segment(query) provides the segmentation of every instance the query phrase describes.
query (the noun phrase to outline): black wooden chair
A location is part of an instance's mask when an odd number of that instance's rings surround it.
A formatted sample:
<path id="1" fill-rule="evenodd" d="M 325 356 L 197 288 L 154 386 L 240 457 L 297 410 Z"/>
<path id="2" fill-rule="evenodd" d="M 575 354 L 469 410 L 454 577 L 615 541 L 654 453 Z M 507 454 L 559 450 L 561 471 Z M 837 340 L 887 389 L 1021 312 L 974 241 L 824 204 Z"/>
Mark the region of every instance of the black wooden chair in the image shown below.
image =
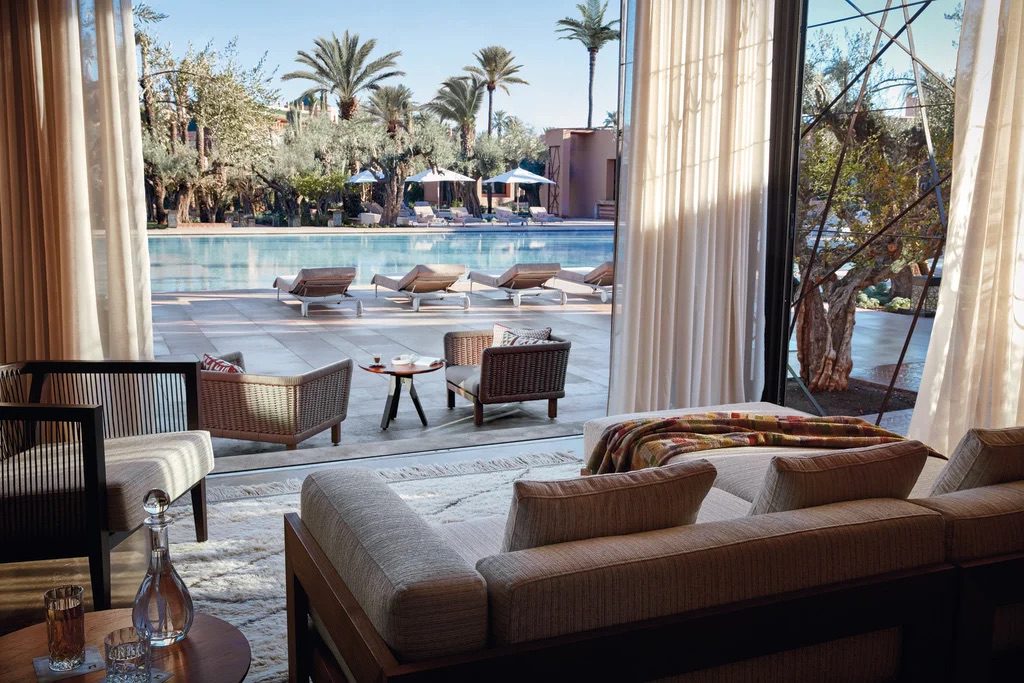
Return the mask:
<path id="1" fill-rule="evenodd" d="M 146 490 L 162 487 L 174 498 L 191 493 L 198 542 L 207 539 L 205 475 L 212 469 L 213 457 L 208 434 L 199 431 L 199 363 L 74 361 L 66 362 L 30 362 L 0 365 L 0 563 L 88 556 L 94 609 L 110 608 L 110 551 L 140 526 L 145 516 L 141 506 Z"/>

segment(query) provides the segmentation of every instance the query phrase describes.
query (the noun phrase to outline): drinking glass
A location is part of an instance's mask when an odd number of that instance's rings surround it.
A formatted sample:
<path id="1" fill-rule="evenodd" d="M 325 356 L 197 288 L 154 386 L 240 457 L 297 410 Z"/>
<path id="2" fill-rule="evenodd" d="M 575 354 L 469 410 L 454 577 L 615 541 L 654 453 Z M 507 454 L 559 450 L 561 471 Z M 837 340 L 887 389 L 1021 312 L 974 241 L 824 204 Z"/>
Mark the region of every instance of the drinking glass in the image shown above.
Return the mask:
<path id="1" fill-rule="evenodd" d="M 49 657 L 49 668 L 54 671 L 70 671 L 83 664 L 85 656 L 85 632 L 84 625 L 83 586 L 68 585 L 51 589 L 44 593 L 44 600 L 47 616 L 47 626 Z"/>
<path id="2" fill-rule="evenodd" d="M 378 353 L 374 353 L 372 356 L 373 360 L 373 365 L 376 367 L 381 365 L 381 360 L 382 356 L 379 352 Z"/>
<path id="3" fill-rule="evenodd" d="M 150 646 L 148 638 L 141 634 L 133 627 L 127 627 L 109 633 L 105 638 L 106 675 L 105 682 L 110 683 L 150 683 Z"/>

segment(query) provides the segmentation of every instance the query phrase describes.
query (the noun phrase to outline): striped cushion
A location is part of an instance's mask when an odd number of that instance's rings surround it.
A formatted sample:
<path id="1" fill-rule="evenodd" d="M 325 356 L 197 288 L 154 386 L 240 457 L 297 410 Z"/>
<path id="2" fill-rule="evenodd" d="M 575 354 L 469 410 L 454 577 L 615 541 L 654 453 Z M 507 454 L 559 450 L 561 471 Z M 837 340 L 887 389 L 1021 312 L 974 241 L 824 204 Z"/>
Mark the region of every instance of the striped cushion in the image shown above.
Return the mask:
<path id="1" fill-rule="evenodd" d="M 845 501 L 875 498 L 907 498 L 928 458 L 928 449 L 918 441 L 904 441 L 855 449 L 848 449 L 807 456 L 774 456 L 760 491 L 754 501 L 750 514 L 757 515 L 818 506 Z"/>
<path id="2" fill-rule="evenodd" d="M 932 492 L 933 496 L 973 488 L 1024 480 L 1024 426 L 1003 429 L 970 429 L 956 447 L 948 463 L 936 480 Z"/>
<path id="3" fill-rule="evenodd" d="M 517 335 L 509 331 L 504 331 L 501 346 L 519 346 L 542 345 L 557 343 L 549 339 L 542 339 L 533 337 Z"/>
<path id="4" fill-rule="evenodd" d="M 244 370 L 238 365 L 222 359 L 214 357 L 209 354 L 204 354 L 201 363 L 201 369 L 207 371 L 222 372 L 232 374 L 244 374 Z"/>
<path id="5" fill-rule="evenodd" d="M 493 330 L 492 346 L 503 346 L 512 345 L 504 343 L 505 333 L 510 333 L 517 337 L 526 337 L 544 340 L 549 339 L 552 331 L 550 327 L 536 329 L 526 328 L 515 328 L 499 323 L 494 323 Z"/>
<path id="6" fill-rule="evenodd" d="M 597 475 L 562 481 L 519 481 L 515 483 L 511 507 L 501 551 L 508 552 L 590 538 L 638 533 L 693 523 L 703 500 L 715 479 L 715 469 L 707 460 L 699 459 L 683 464 L 619 474 Z"/>

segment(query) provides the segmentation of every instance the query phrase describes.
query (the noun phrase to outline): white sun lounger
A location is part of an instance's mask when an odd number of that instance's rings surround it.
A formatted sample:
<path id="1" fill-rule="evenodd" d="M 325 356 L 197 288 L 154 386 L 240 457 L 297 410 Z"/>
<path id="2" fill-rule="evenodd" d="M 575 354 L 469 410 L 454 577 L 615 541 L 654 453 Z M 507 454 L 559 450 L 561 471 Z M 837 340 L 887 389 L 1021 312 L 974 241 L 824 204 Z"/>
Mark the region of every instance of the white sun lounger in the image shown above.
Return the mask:
<path id="1" fill-rule="evenodd" d="M 590 288 L 594 294 L 599 294 L 602 303 L 607 303 L 611 298 L 614 281 L 614 271 L 613 262 L 607 261 L 592 269 L 561 269 L 556 278 Z"/>
<path id="2" fill-rule="evenodd" d="M 462 226 L 465 226 L 471 224 L 483 224 L 486 222 L 470 214 L 465 207 L 451 207 L 451 212 L 453 217 L 452 222 Z"/>
<path id="3" fill-rule="evenodd" d="M 505 207 L 496 207 L 494 213 L 497 222 L 502 222 L 508 225 L 518 224 L 519 225 L 527 225 L 527 220 Z"/>
<path id="4" fill-rule="evenodd" d="M 564 291 L 546 284 L 560 272 L 561 268 L 556 262 L 545 264 L 516 264 L 499 276 L 493 276 L 475 271 L 471 271 L 469 275 L 471 286 L 471 292 L 474 283 L 489 286 L 502 290 L 516 307 L 520 306 L 523 296 L 537 296 L 551 292 L 557 292 L 562 305 L 566 304 L 567 296 Z"/>
<path id="5" fill-rule="evenodd" d="M 550 214 L 544 207 L 532 206 L 529 209 L 532 219 L 540 223 L 550 223 L 563 222 L 562 218 L 558 216 Z"/>
<path id="6" fill-rule="evenodd" d="M 392 290 L 409 298 L 414 312 L 419 310 L 421 301 L 454 299 L 462 302 L 464 310 L 470 309 L 470 299 L 467 293 L 449 290 L 455 282 L 466 274 L 465 266 L 457 265 L 437 264 L 425 265 L 421 264 L 399 279 L 375 273 L 371 281 L 375 288 L 375 297 L 380 287 Z"/>
<path id="7" fill-rule="evenodd" d="M 282 291 L 301 302 L 301 316 L 308 317 L 308 308 L 310 304 L 328 304 L 355 303 L 357 316 L 361 316 L 363 311 L 362 303 L 348 294 L 348 289 L 356 275 L 356 268 L 352 267 L 303 268 L 294 276 L 278 276 L 274 281 L 273 286 L 277 291 L 277 297 L 280 301 Z"/>

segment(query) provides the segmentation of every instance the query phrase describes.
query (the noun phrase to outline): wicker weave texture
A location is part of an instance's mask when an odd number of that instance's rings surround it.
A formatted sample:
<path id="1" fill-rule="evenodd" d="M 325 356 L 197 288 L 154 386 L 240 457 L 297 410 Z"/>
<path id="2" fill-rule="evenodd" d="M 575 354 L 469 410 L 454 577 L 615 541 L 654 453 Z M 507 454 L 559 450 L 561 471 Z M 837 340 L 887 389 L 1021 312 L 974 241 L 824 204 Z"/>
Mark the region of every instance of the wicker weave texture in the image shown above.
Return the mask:
<path id="1" fill-rule="evenodd" d="M 521 401 L 563 397 L 569 356 L 570 342 L 516 347 L 495 347 L 484 350 L 481 368 L 481 379 L 478 397 L 481 403 L 491 403 Z"/>
<path id="2" fill-rule="evenodd" d="M 449 332 L 444 335 L 444 345 L 445 359 L 448 365 L 480 365 L 482 361 L 483 351 L 491 345 L 493 338 L 493 330 L 476 330 L 472 331 Z"/>

